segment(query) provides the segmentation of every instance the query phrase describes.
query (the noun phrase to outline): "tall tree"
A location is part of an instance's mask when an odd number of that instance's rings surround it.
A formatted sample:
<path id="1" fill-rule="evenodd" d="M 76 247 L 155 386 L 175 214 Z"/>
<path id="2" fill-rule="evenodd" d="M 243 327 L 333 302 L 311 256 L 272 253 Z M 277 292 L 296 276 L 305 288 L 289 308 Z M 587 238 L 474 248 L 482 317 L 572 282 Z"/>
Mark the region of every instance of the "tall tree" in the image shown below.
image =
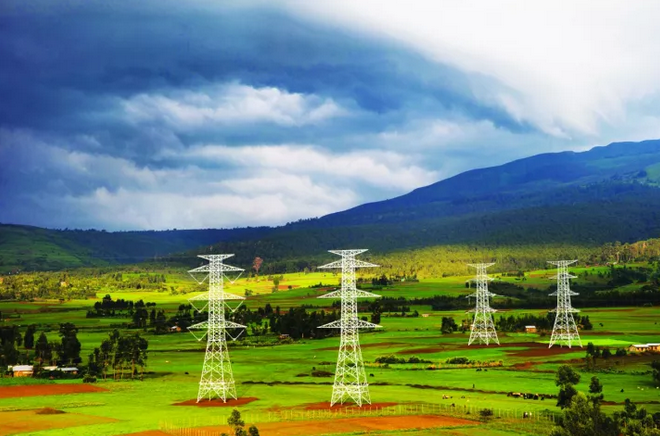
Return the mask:
<path id="1" fill-rule="evenodd" d="M 604 397 L 602 393 L 603 387 L 597 376 L 593 376 L 591 379 L 589 390 L 590 393 L 589 398 L 594 404 L 600 404 Z"/>
<path id="2" fill-rule="evenodd" d="M 584 393 L 580 392 L 573 396 L 569 403 L 564 409 L 563 414 L 558 426 L 552 429 L 551 436 L 618 436 L 619 432 L 618 426 L 614 420 L 601 412 L 599 404 L 595 404 L 588 400 Z"/>
<path id="3" fill-rule="evenodd" d="M 24 343 L 24 347 L 26 350 L 30 350 L 34 348 L 34 335 L 36 331 L 36 325 L 32 324 L 27 327 L 26 334 L 25 332 L 23 343 Z"/>
<path id="4" fill-rule="evenodd" d="M 563 409 L 569 406 L 571 399 L 578 393 L 574 385 L 580 382 L 580 375 L 569 366 L 567 365 L 561 365 L 557 370 L 555 384 L 560 387 L 558 395 L 558 400 L 557 405 Z"/>
<path id="5" fill-rule="evenodd" d="M 651 363 L 652 371 L 652 375 L 653 379 L 656 383 L 660 384 L 660 360 L 656 360 Z"/>
<path id="6" fill-rule="evenodd" d="M 40 366 L 46 362 L 50 363 L 52 357 L 53 351 L 51 346 L 44 332 L 42 331 L 35 344 L 35 359 L 38 360 Z"/>
<path id="7" fill-rule="evenodd" d="M 137 365 L 141 368 L 143 374 L 146 363 L 147 357 L 148 341 L 144 338 L 140 337 L 140 335 L 136 333 L 136 334 L 127 338 L 126 345 L 128 348 L 126 351 L 126 358 L 131 364 L 131 378 L 133 379 L 135 375 Z"/>
<path id="8" fill-rule="evenodd" d="M 64 365 L 80 364 L 80 358 L 81 344 L 77 337 L 77 333 L 78 331 L 74 324 L 68 322 L 60 324 L 59 334 L 61 338 L 61 345 L 59 354 L 59 358 Z"/>

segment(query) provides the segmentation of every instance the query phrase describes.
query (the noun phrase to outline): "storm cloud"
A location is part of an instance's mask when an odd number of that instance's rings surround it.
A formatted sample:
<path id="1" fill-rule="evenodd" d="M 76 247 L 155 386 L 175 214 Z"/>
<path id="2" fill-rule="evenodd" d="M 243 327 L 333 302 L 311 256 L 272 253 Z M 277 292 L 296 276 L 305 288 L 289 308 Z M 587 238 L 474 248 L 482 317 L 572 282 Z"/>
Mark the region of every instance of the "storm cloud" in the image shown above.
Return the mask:
<path id="1" fill-rule="evenodd" d="M 373 20 L 346 4 L 330 15 L 330 2 L 301 8 L 297 3 L 244 2 L 102 1 L 23 2 L 10 0 L 0 3 L 0 221 L 62 228 L 151 229 L 271 225 L 326 214 L 367 202 L 392 197 L 471 168 L 488 166 L 539 152 L 582 148 L 615 139 L 641 139 L 634 136 L 657 134 L 658 105 L 652 89 L 621 107 L 639 116 L 629 124 L 607 113 L 613 123 L 596 124 L 576 113 L 572 124 L 557 113 L 537 114 L 538 101 L 527 81 L 520 86 L 479 57 L 470 65 L 464 55 L 443 54 L 442 41 L 427 37 L 428 47 L 421 44 L 425 34 L 414 31 L 415 23 L 382 21 L 392 32 L 373 29 Z M 474 37 L 488 39 L 489 28 Z"/>

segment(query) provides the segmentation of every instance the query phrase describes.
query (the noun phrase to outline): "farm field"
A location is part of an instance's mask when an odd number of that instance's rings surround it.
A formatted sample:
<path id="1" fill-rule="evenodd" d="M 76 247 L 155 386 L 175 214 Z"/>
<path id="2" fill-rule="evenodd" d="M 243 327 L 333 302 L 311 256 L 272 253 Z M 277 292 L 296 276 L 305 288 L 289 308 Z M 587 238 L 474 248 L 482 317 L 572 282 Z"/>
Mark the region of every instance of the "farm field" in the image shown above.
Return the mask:
<path id="1" fill-rule="evenodd" d="M 250 400 L 237 406 L 248 425 L 255 423 L 263 435 L 338 434 L 344 433 L 380 435 L 460 435 L 479 434 L 494 436 L 545 434 L 551 427 L 549 417 L 559 412 L 554 398 L 526 399 L 507 395 L 512 392 L 556 396 L 555 372 L 561 364 L 570 364 L 583 374 L 577 390 L 587 391 L 591 374 L 584 369 L 585 348 L 548 347 L 549 336 L 535 333 L 499 333 L 501 346 L 467 345 L 469 332 L 440 333 L 442 318 L 467 319 L 464 310 L 434 311 L 428 306 L 416 306 L 421 316 L 405 317 L 383 312 L 379 323 L 384 328 L 361 334 L 363 356 L 369 380 L 373 407 L 328 409 L 333 377 L 313 375 L 317 371 L 333 373 L 339 337 L 285 341 L 248 336 L 229 345 L 239 398 Z M 138 331 L 150 341 L 145 380 L 99 380 L 93 385 L 83 385 L 80 380 L 58 381 L 0 378 L 0 434 L 89 435 L 109 436 L 152 431 L 183 435 L 183 429 L 194 427 L 218 435 L 233 407 L 231 402 L 221 408 L 179 404 L 195 399 L 206 345 L 185 332 L 156 335 L 149 331 L 119 328 L 126 332 Z M 68 322 L 77 325 L 83 361 L 124 318 L 86 317 L 87 311 L 106 294 L 99 291 L 97 299 L 57 301 L 0 301 L 0 311 L 7 316 L 1 325 L 37 325 L 37 332 L 45 331 L 54 341 L 59 323 Z M 619 411 L 627 398 L 651 412 L 660 412 L 660 391 L 652 382 L 649 365 L 653 355 L 628 356 L 597 360 L 598 376 L 604 387 L 605 411 Z M 582 342 L 615 349 L 638 343 L 659 342 L 658 308 L 650 307 L 585 308 L 580 314 L 589 316 L 594 329 L 581 332 Z M 253 310 L 268 304 L 285 308 L 309 304 L 330 310 L 333 300 L 315 299 L 338 284 L 339 275 L 316 273 L 285 275 L 277 292 L 272 292 L 272 282 L 235 282 L 226 289 L 234 293 L 253 285 L 245 304 Z M 397 284 L 375 291 L 384 296 L 413 298 L 436 295 L 468 295 L 464 276 Z M 198 292 L 173 293 L 141 290 L 110 292 L 112 299 L 152 302 L 170 314 Z M 378 364 L 375 359 L 390 355 L 408 359 L 414 355 L 427 363 Z M 548 309 L 510 309 L 497 313 L 494 317 L 527 314 L 544 317 Z M 167 276 L 167 283 L 194 289 L 197 285 L 181 275 Z M 488 423 L 479 420 L 479 410 L 492 409 L 495 415 Z M 462 357 L 473 362 L 468 365 L 448 365 L 447 359 Z M 348 426 L 355 417 L 365 417 L 363 427 Z M 65 413 L 36 415 L 38 411 L 50 408 Z M 525 281 L 549 282 L 530 273 Z M 521 419 L 524 412 L 532 413 L 533 419 Z M 340 418 L 350 423 L 342 427 Z"/>

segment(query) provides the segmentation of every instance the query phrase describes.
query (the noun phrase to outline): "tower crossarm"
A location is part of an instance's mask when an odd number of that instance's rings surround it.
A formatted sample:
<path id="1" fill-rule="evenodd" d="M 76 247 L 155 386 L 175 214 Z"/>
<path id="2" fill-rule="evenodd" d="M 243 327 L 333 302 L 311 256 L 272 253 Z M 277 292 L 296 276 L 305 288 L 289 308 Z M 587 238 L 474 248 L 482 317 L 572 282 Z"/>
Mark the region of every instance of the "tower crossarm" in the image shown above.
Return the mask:
<path id="1" fill-rule="evenodd" d="M 345 250 L 328 250 L 328 252 L 339 255 L 339 256 L 344 257 L 354 257 L 359 254 L 366 252 L 369 249 L 349 249 Z"/>
<path id="2" fill-rule="evenodd" d="M 566 260 L 552 261 L 548 261 L 546 262 L 555 265 L 559 267 L 567 267 L 572 264 L 576 263 L 578 260 L 576 259 L 574 260 Z"/>
<path id="3" fill-rule="evenodd" d="M 246 326 L 227 320 L 223 320 L 223 321 L 215 323 L 215 325 L 211 325 L 208 321 L 204 321 L 193 325 L 187 328 L 189 329 L 200 330 L 204 329 L 205 330 L 213 329 L 217 330 L 232 329 L 242 329 L 246 328 Z"/>
<path id="4" fill-rule="evenodd" d="M 234 294 L 223 292 L 225 291 L 216 291 L 214 298 L 218 298 L 224 300 L 245 300 L 245 297 Z M 189 297 L 188 301 L 207 301 L 211 298 L 209 292 L 205 292 L 201 294 L 190 298 Z"/>
<path id="5" fill-rule="evenodd" d="M 548 295 L 551 296 L 566 295 L 571 296 L 575 296 L 580 295 L 580 294 L 571 290 L 565 290 L 561 291 L 556 291 Z"/>
<path id="6" fill-rule="evenodd" d="M 360 319 L 356 319 L 348 321 L 344 321 L 344 319 L 340 319 L 317 327 L 330 329 L 341 328 L 355 328 L 359 329 L 376 328 L 382 328 L 382 326 L 380 325 L 365 321 Z"/>
<path id="7" fill-rule="evenodd" d="M 346 290 L 340 289 L 330 293 L 319 296 L 316 298 L 339 299 L 347 297 L 360 298 L 380 298 L 383 296 L 376 294 L 358 289 L 354 289 Z"/>
<path id="8" fill-rule="evenodd" d="M 344 268 L 345 260 L 341 260 L 335 261 L 328 264 L 317 267 L 320 269 L 340 269 Z M 366 262 L 356 259 L 350 259 L 353 268 L 379 267 L 379 265 Z"/>
<path id="9" fill-rule="evenodd" d="M 486 291 L 481 293 L 477 292 L 464 296 L 467 298 L 476 298 L 484 296 L 487 297 L 491 297 L 500 296 L 497 294 L 493 293 L 489 291 Z"/>
<path id="10" fill-rule="evenodd" d="M 216 270 L 216 271 L 227 272 L 240 272 L 244 271 L 244 269 L 224 264 L 220 264 Z M 207 272 L 207 273 L 211 271 L 211 264 L 206 264 L 188 271 L 190 273 Z"/>

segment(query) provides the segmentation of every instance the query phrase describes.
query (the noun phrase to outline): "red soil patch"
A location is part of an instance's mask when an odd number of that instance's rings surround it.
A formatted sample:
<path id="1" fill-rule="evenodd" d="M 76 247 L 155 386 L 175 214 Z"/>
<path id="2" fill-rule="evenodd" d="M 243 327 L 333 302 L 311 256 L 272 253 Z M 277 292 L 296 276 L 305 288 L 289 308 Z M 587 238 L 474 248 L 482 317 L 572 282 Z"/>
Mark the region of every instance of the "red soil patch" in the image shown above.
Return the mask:
<path id="1" fill-rule="evenodd" d="M 531 342 L 518 342 L 514 343 L 502 343 L 501 347 L 506 347 L 525 348 L 520 350 L 506 350 L 507 354 L 522 357 L 541 357 L 557 355 L 580 350 L 577 346 L 569 349 L 567 346 L 561 347 L 556 345 L 551 348 L 546 344 Z M 399 351 L 397 354 L 405 355 L 424 354 L 440 352 L 446 350 L 447 346 L 436 346 L 432 347 L 416 348 Z M 466 344 L 462 344 L 455 347 L 459 349 L 475 349 L 488 348 L 488 345 L 482 344 L 469 346 Z"/>
<path id="2" fill-rule="evenodd" d="M 331 407 L 329 402 L 321 402 L 317 403 L 313 403 L 305 405 L 304 410 L 328 410 L 353 409 L 353 408 L 361 410 L 380 410 L 384 408 L 398 405 L 398 403 L 388 402 L 377 403 L 367 404 L 362 407 L 360 407 L 355 404 L 350 403 L 342 404 L 336 404 Z"/>
<path id="3" fill-rule="evenodd" d="M 178 406 L 186 406 L 209 407 L 233 407 L 248 404 L 259 399 L 255 397 L 244 397 L 246 398 L 232 399 L 228 399 L 227 402 L 224 402 L 220 399 L 207 400 L 203 400 L 198 403 L 196 399 L 193 399 L 178 403 L 174 403 L 173 405 Z"/>
<path id="4" fill-rule="evenodd" d="M 0 387 L 0 398 L 13 398 L 33 396 L 59 395 L 66 394 L 88 393 L 97 392 L 104 392 L 108 390 L 106 389 L 88 384 L 45 384 L 43 385 L 36 385 L 16 386 Z"/>
<path id="5" fill-rule="evenodd" d="M 551 348 L 544 344 L 528 343 L 525 346 L 529 349 L 521 350 L 506 350 L 506 353 L 513 356 L 522 357 L 542 357 L 553 356 L 581 350 L 580 346 L 571 348 L 565 347 L 560 347 L 556 345 Z M 512 344 L 502 344 L 508 346 Z"/>
<path id="6" fill-rule="evenodd" d="M 326 420 L 293 421 L 285 422 L 261 423 L 257 425 L 261 436 L 298 436 L 321 435 L 348 433 L 360 433 L 401 430 L 406 429 L 427 429 L 471 425 L 478 426 L 478 422 L 436 415 L 420 415 L 416 416 L 398 416 L 376 417 L 345 418 Z M 204 428 L 200 430 L 212 430 L 218 432 L 227 432 L 231 430 L 228 426 Z"/>
<path id="7" fill-rule="evenodd" d="M 518 370 L 529 370 L 537 363 L 535 362 L 531 362 L 527 361 L 529 362 L 517 363 L 512 365 L 512 368 Z"/>
<path id="8" fill-rule="evenodd" d="M 110 423 L 117 422 L 115 419 L 71 413 L 50 415 L 39 415 L 32 411 L 16 411 L 12 412 L 0 412 L 0 436 L 5 436 L 20 433 L 30 433 L 47 430 L 68 428 L 78 426 Z"/>

